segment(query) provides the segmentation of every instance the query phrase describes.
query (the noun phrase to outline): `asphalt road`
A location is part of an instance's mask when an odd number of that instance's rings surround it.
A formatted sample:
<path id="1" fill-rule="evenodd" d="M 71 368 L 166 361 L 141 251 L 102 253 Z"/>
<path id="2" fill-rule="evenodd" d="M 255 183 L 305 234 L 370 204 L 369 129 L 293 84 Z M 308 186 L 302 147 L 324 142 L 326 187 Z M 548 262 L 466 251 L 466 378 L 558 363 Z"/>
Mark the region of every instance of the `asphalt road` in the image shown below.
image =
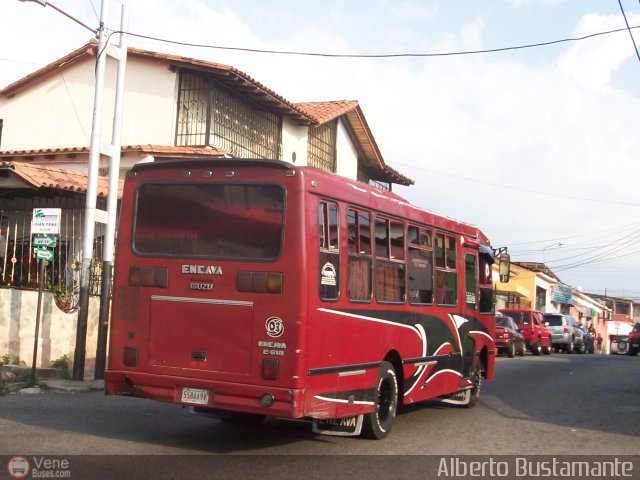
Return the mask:
<path id="1" fill-rule="evenodd" d="M 244 471 L 258 474 L 263 467 L 275 478 L 284 457 L 288 468 L 279 476 L 284 477 L 291 473 L 293 455 L 299 468 L 309 478 L 311 465 L 322 464 L 325 470 L 337 469 L 332 478 L 341 478 L 341 457 L 328 461 L 326 456 L 359 455 L 386 455 L 385 465 L 395 466 L 373 468 L 382 460 L 362 462 L 374 469 L 366 478 L 409 478 L 412 467 L 420 472 L 420 465 L 398 455 L 428 455 L 437 456 L 478 455 L 482 458 L 499 455 L 640 455 L 640 358 L 623 356 L 573 355 L 555 353 L 550 356 L 497 359 L 496 380 L 484 383 L 479 403 L 472 410 L 426 403 L 406 408 L 397 418 L 391 435 L 383 441 L 313 435 L 308 422 L 269 419 L 260 426 L 235 426 L 205 417 L 190 414 L 186 408 L 141 399 L 105 396 L 99 392 L 74 394 L 48 392 L 37 395 L 13 395 L 0 397 L 0 453 L 4 455 L 47 456 L 106 455 L 110 457 L 92 458 L 90 464 L 105 463 L 119 455 L 154 455 L 154 464 L 165 474 L 176 465 L 163 463 L 189 460 L 191 466 L 202 460 L 184 456 L 217 454 L 252 455 L 262 464 Z M 225 464 L 227 473 L 233 472 L 233 465 Z M 640 478 L 640 461 L 634 473 Z"/>

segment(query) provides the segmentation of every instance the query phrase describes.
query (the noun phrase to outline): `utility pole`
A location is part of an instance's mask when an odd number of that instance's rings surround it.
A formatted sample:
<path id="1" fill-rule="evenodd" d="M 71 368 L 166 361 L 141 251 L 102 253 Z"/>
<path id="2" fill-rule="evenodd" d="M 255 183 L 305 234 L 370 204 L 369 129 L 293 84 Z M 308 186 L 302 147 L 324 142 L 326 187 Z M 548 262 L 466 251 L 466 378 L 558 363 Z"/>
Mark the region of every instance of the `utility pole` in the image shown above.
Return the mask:
<path id="1" fill-rule="evenodd" d="M 108 218 L 103 249 L 103 258 L 101 282 L 101 290 L 95 370 L 94 379 L 103 379 L 106 365 L 107 336 L 108 332 L 112 278 L 116 223 L 117 225 L 117 209 L 121 147 L 122 116 L 127 55 L 127 34 L 129 19 L 129 9 L 128 0 L 119 0 L 122 5 L 121 11 L 120 42 L 118 51 L 119 57 L 116 86 L 116 90 L 112 136 L 112 149 L 109 167 L 109 173 L 107 207 Z"/>
<path id="2" fill-rule="evenodd" d="M 80 273 L 79 306 L 73 366 L 73 380 L 84 380 L 84 372 L 86 352 L 86 340 L 88 317 L 91 269 L 93 254 L 97 193 L 97 186 L 100 156 L 102 113 L 102 103 L 104 86 L 105 66 L 105 49 L 107 41 L 106 28 L 104 24 L 107 12 L 106 0 L 102 0 L 100 17 L 99 36 L 97 51 L 94 105 L 88 171 L 88 177 L 82 245 L 82 257 Z"/>
<path id="3" fill-rule="evenodd" d="M 95 30 L 47 0 L 21 0 L 19 1 L 38 3 L 44 7 L 49 6 L 98 36 L 98 42 L 96 59 L 94 104 L 88 170 L 88 177 L 82 245 L 82 257 L 80 273 L 79 308 L 73 366 L 73 380 L 83 380 L 86 355 L 86 344 L 91 272 L 95 231 L 98 174 L 100 161 L 102 114 L 102 110 L 106 57 L 106 49 L 108 42 L 105 24 L 107 13 L 107 0 L 102 0 L 99 29 Z M 103 378 L 106 353 L 106 336 L 108 328 L 109 304 L 111 288 L 111 276 L 116 219 L 121 142 L 120 135 L 127 47 L 128 12 L 129 0 L 118 0 L 122 5 L 121 20 L 120 49 L 112 139 L 113 150 L 110 158 L 107 227 L 103 259 L 100 313 L 98 329 L 98 343 L 96 355 L 96 378 Z"/>

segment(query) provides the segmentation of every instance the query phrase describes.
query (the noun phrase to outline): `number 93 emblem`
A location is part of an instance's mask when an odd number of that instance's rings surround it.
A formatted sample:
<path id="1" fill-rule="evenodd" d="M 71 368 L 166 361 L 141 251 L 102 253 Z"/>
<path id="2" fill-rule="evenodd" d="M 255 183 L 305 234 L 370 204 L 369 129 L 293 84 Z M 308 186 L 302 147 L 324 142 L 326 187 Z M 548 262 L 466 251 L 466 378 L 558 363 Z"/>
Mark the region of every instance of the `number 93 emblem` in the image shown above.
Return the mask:
<path id="1" fill-rule="evenodd" d="M 276 338 L 281 336 L 284 332 L 284 326 L 283 322 L 280 318 L 276 317 L 271 317 L 266 320 L 265 326 L 267 334 L 271 337 Z"/>

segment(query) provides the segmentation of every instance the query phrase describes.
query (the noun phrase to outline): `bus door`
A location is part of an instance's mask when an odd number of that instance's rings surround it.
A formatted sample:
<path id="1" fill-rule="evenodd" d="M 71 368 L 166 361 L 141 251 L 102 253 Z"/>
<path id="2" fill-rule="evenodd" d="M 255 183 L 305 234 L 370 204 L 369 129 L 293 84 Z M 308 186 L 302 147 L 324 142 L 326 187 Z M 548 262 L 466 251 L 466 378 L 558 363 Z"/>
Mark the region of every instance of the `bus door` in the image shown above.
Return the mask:
<path id="1" fill-rule="evenodd" d="M 463 248 L 464 264 L 464 280 L 463 278 L 464 291 L 463 316 L 469 319 L 477 319 L 479 294 L 478 289 L 478 256 L 477 251 Z M 472 371 L 476 348 L 475 342 L 469 331 L 476 329 L 476 321 L 466 321 L 461 332 L 463 355 L 463 376 L 469 377 Z"/>

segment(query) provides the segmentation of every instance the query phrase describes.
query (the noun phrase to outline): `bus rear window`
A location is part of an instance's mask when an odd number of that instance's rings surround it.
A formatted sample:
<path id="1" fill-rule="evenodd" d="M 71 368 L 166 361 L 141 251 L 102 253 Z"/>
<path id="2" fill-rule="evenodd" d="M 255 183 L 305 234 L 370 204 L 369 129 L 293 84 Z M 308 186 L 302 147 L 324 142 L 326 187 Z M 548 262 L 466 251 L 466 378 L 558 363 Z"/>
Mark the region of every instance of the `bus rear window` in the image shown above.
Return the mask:
<path id="1" fill-rule="evenodd" d="M 133 246 L 136 253 L 161 256 L 210 257 L 234 260 L 267 260 L 279 257 L 282 241 L 284 202 L 284 191 L 280 186 L 267 184 L 232 185 L 226 184 L 145 184 L 140 187 L 137 194 L 134 218 Z"/>

